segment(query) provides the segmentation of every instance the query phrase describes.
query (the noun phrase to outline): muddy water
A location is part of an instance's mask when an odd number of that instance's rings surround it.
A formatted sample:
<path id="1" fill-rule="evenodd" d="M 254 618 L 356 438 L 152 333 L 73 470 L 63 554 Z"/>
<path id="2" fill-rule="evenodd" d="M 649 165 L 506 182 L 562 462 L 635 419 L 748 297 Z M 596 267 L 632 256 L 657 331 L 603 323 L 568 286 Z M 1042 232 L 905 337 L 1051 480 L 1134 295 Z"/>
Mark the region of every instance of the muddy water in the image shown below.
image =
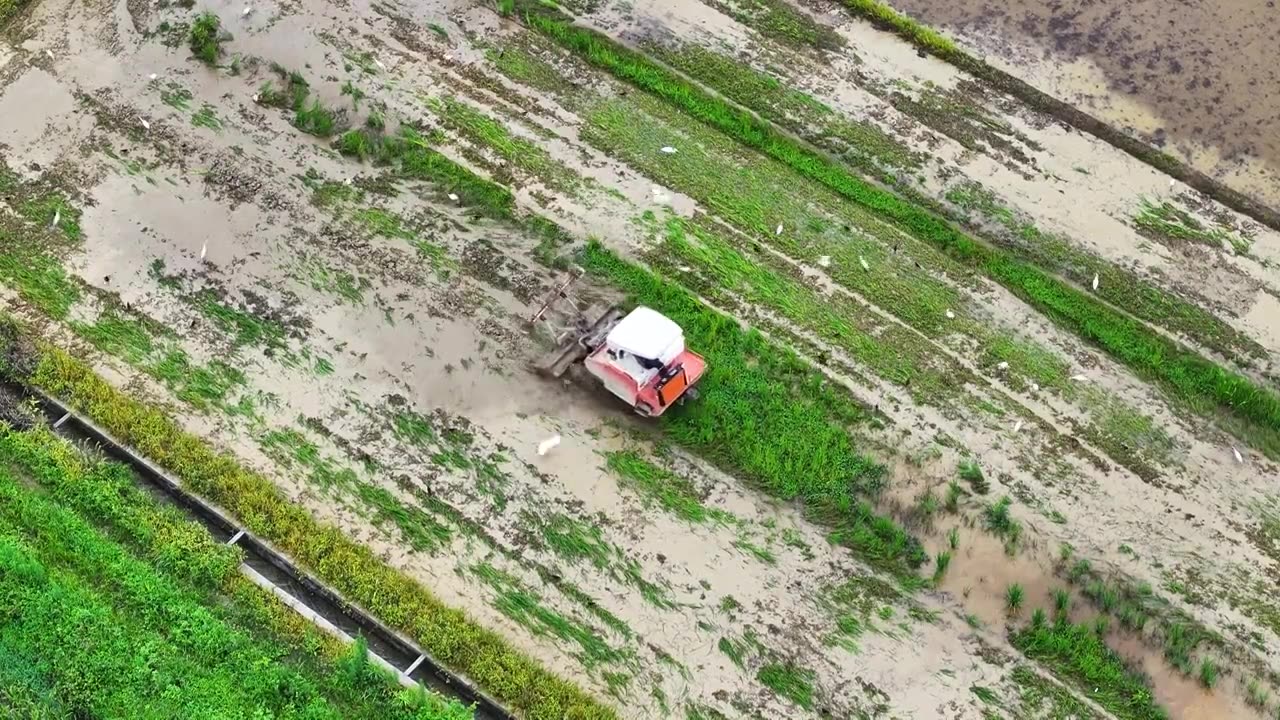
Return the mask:
<path id="1" fill-rule="evenodd" d="M 1280 116 L 1280 48 L 1274 39 L 1280 31 L 1280 7 L 1268 0 L 1184 0 L 1173 4 L 1156 0 L 964 0 L 942 3 L 925 0 L 893 0 L 892 6 L 954 35 L 1012 73 L 1110 123 L 1133 130 L 1146 139 L 1191 160 L 1196 166 L 1275 205 L 1280 202 L 1280 133 L 1275 132 L 1275 119 Z"/>

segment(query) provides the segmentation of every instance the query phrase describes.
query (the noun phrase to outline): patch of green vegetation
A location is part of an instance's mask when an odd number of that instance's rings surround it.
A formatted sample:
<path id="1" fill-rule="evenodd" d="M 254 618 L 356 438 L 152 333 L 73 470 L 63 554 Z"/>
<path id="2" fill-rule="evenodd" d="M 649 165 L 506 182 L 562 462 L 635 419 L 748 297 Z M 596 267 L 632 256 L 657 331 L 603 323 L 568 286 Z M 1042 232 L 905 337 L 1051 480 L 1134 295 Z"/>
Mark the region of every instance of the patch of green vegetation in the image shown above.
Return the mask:
<path id="1" fill-rule="evenodd" d="M 154 356 L 142 365 L 142 369 L 163 382 L 180 399 L 201 410 L 219 407 L 229 410 L 227 403 L 233 389 L 245 385 L 245 375 L 241 370 L 219 360 L 212 360 L 206 365 L 195 364 L 185 352 L 176 346 L 162 350 L 158 357 Z"/>
<path id="2" fill-rule="evenodd" d="M 318 446 L 295 429 L 269 430 L 256 439 L 264 452 L 284 468 L 295 468 L 305 471 L 310 482 L 325 491 L 340 497 L 345 494 L 356 498 L 372 516 L 370 520 L 374 526 L 383 529 L 395 527 L 401 537 L 413 551 L 433 553 L 448 545 L 454 535 L 451 528 L 420 508 L 403 502 L 389 491 L 370 481 L 365 480 L 353 469 L 323 455 Z"/>
<path id="3" fill-rule="evenodd" d="M 306 99 L 310 96 L 310 85 L 298 71 L 289 71 L 278 65 L 273 65 L 272 69 L 279 77 L 283 87 L 277 89 L 270 79 L 260 87 L 256 97 L 259 104 L 297 112 L 304 108 Z"/>
<path id="4" fill-rule="evenodd" d="M 1255 358 L 1265 358 L 1265 350 L 1255 341 L 1204 309 L 1156 286 L 1132 272 L 1076 247 L 1070 240 L 1041 230 L 1032 222 L 1004 206 L 992 191 L 975 182 L 968 182 L 949 189 L 946 196 L 948 201 L 965 211 L 976 213 L 1005 232 L 996 238 L 1015 256 L 1068 279 L 1081 287 L 1091 286 L 1095 273 L 1099 279 L 1098 295 L 1112 304 L 1150 323 L 1170 330 L 1247 366 Z"/>
<path id="5" fill-rule="evenodd" d="M 1121 720 L 1168 720 L 1168 712 L 1157 704 L 1145 676 L 1131 670 L 1122 658 L 1105 644 L 1091 626 L 1073 624 L 1063 616 L 1052 622 L 1013 631 L 1010 635 L 1010 642 L 1028 657 L 1038 661 L 1053 669 L 1058 675 L 1077 685 L 1090 699 Z"/>
<path id="6" fill-rule="evenodd" d="M 745 663 L 746 653 L 749 648 L 746 642 L 736 641 L 727 637 L 721 637 L 718 643 L 719 650 L 728 657 L 734 664 L 740 668 L 745 668 Z"/>
<path id="7" fill-rule="evenodd" d="M 417 233 L 408 227 L 403 219 L 395 213 L 379 208 L 368 207 L 355 210 L 352 214 L 352 219 L 371 233 L 385 237 L 412 240 L 417 237 Z"/>
<path id="8" fill-rule="evenodd" d="M 1211 689 L 1217 684 L 1220 672 L 1220 668 L 1213 658 L 1207 657 L 1202 659 L 1199 667 L 1198 678 L 1202 686 L 1207 689 Z"/>
<path id="9" fill-rule="evenodd" d="M 206 289 L 195 294 L 191 299 L 193 306 L 216 325 L 223 332 L 232 337 L 232 341 L 235 346 L 260 346 L 272 350 L 284 349 L 287 345 L 287 330 L 279 323 L 231 306 L 220 300 L 217 294 L 211 290 Z"/>
<path id="10" fill-rule="evenodd" d="M 1025 599 L 1025 590 L 1019 583 L 1013 583 L 1007 586 L 1005 596 L 1005 604 L 1007 612 L 1012 615 L 1016 615 L 1021 612 Z"/>
<path id="11" fill-rule="evenodd" d="M 1010 680 L 1017 687 L 1020 713 L 1014 717 L 1034 717 L 1046 720 L 1101 720 L 1099 714 L 1074 694 L 1070 689 L 1043 677 L 1026 665 L 1019 665 L 1011 671 Z"/>
<path id="12" fill-rule="evenodd" d="M 816 21 L 806 13 L 789 5 L 781 0 L 707 0 L 707 4 L 767 37 L 794 48 L 814 47 L 824 50 L 842 50 L 845 45 L 843 38 L 836 31 Z"/>
<path id="13" fill-rule="evenodd" d="M 596 568 L 607 572 L 615 580 L 635 587 L 646 601 L 658 608 L 668 609 L 676 606 L 666 587 L 652 582 L 644 578 L 638 561 L 628 555 L 626 551 L 606 539 L 600 526 L 584 522 L 563 514 L 555 514 L 544 517 L 530 515 L 526 516 L 536 528 L 544 547 L 565 560 L 572 562 L 586 561 Z"/>
<path id="14" fill-rule="evenodd" d="M 537 57 L 525 48 L 514 44 L 509 44 L 487 52 L 487 57 L 501 73 L 521 83 L 537 89 L 558 94 L 571 91 L 572 87 L 563 74 L 553 66 Z"/>
<path id="15" fill-rule="evenodd" d="M 851 577 L 839 584 L 823 590 L 818 597 L 819 603 L 834 616 L 837 632 L 828 642 L 856 652 L 857 648 L 853 643 L 866 631 L 889 633 L 877 624 L 877 619 L 884 619 L 886 609 L 891 616 L 893 605 L 904 599 L 903 592 L 876 576 L 868 574 Z"/>
<path id="16" fill-rule="evenodd" d="M 932 581 L 935 586 L 941 583 L 949 567 L 952 557 L 951 551 L 941 551 L 935 557 L 935 566 Z"/>
<path id="17" fill-rule="evenodd" d="M 292 124 L 302 132 L 322 138 L 328 138 L 343 132 L 347 126 L 347 115 L 345 110 L 337 110 L 327 107 L 317 98 L 311 96 L 311 89 L 307 80 L 298 71 L 290 71 L 278 64 L 272 64 L 272 70 L 279 78 L 283 86 L 279 88 L 269 79 L 260 87 L 255 97 L 258 104 L 288 110 L 294 113 Z"/>
<path id="18" fill-rule="evenodd" d="M 133 365 L 140 365 L 150 358 L 157 348 L 157 344 L 153 338 L 153 330 L 137 318 L 127 315 L 115 308 L 106 308 L 93 323 L 72 322 L 72 326 L 76 333 L 102 351 L 120 358 Z"/>
<path id="19" fill-rule="evenodd" d="M 979 464 L 975 460 L 967 459 L 960 463 L 957 470 L 959 477 L 967 482 L 973 488 L 974 492 L 980 495 L 985 495 L 989 490 L 989 484 L 984 475 Z"/>
<path id="20" fill-rule="evenodd" d="M 927 159 L 927 155 L 912 150 L 872 122 L 852 120 L 774 76 L 752 69 L 737 58 L 695 44 L 686 44 L 674 48 L 651 41 L 644 48 L 661 60 L 737 103 L 766 115 L 807 140 L 835 154 L 842 160 L 890 184 L 896 184 L 899 178 L 917 174 Z"/>
<path id="21" fill-rule="evenodd" d="M 1245 701 L 1249 706 L 1260 709 L 1266 709 L 1269 704 L 1270 691 L 1256 678 L 1250 678 L 1246 685 Z"/>
<path id="22" fill-rule="evenodd" d="M 363 305 L 365 301 L 365 292 L 373 285 L 366 277 L 357 276 L 346 270 L 336 268 L 329 265 L 316 255 L 304 254 L 300 261 L 299 271 L 301 275 L 300 280 L 307 283 L 316 291 L 334 295 L 356 305 Z"/>
<path id="23" fill-rule="evenodd" d="M 815 692 L 814 683 L 817 676 L 813 671 L 790 663 L 771 662 L 762 666 L 757 672 L 756 679 L 779 696 L 787 699 L 807 710 L 813 707 Z"/>
<path id="24" fill-rule="evenodd" d="M 221 45 L 223 36 L 219 18 L 214 13 L 206 11 L 198 15 L 192 23 L 190 28 L 188 41 L 193 54 L 196 58 L 209 65 L 216 65 L 223 53 Z"/>
<path id="25" fill-rule="evenodd" d="M 524 18 L 528 25 L 596 66 L 644 90 L 744 145 L 775 159 L 851 201 L 999 283 L 1064 328 L 1088 340 L 1142 376 L 1159 382 L 1169 393 L 1203 414 L 1219 412 L 1231 418 L 1235 434 L 1269 452 L 1280 453 L 1280 396 L 1163 337 L 1082 290 L 1001 249 L 977 242 L 929 211 L 851 175 L 840 165 L 776 130 L 771 125 L 692 85 L 640 54 L 620 46 L 594 31 L 566 24 L 547 15 L 530 13 Z"/>
<path id="26" fill-rule="evenodd" d="M 1251 240 L 1237 233 L 1230 232 L 1220 227 L 1206 225 L 1188 212 L 1168 201 L 1161 201 L 1158 205 L 1147 198 L 1142 198 L 1139 210 L 1132 220 L 1135 227 L 1145 235 L 1162 242 L 1173 243 L 1196 242 L 1218 249 L 1228 246 L 1237 254 L 1247 254 L 1251 246 Z"/>
<path id="27" fill-rule="evenodd" d="M 1010 513 L 1012 499 L 1007 496 L 1002 496 L 996 502 L 989 505 L 983 511 L 984 524 L 987 529 L 998 536 L 1004 537 L 1021 532 L 1014 529 L 1018 527 L 1018 521 L 1013 519 Z"/>
<path id="28" fill-rule="evenodd" d="M 544 183 L 551 189 L 576 197 L 585 184 L 583 179 L 563 164 L 552 158 L 548 152 L 530 141 L 514 136 L 505 125 L 455 98 L 447 97 L 428 100 L 428 107 L 436 113 L 446 127 L 452 129 L 471 142 L 489 149 L 506 164 L 503 169 L 509 172 L 513 169 L 535 178 Z"/>
<path id="29" fill-rule="evenodd" d="M 777 561 L 776 555 L 769 549 L 758 545 L 745 537 L 740 537 L 733 542 L 734 546 L 744 551 L 760 561 L 768 565 L 775 565 Z"/>
<path id="30" fill-rule="evenodd" d="M 357 146 L 345 141 L 339 141 L 339 150 L 352 149 L 351 156 L 361 157 L 356 148 L 377 165 L 391 165 L 401 178 L 431 182 L 441 195 L 453 195 L 458 204 L 472 209 L 481 215 L 498 219 L 514 220 L 514 200 L 510 192 L 500 185 L 481 178 L 431 148 L 429 139 L 407 124 L 395 135 L 385 135 L 368 127 L 353 132 L 363 135 Z"/>
<path id="31" fill-rule="evenodd" d="M 1000 704 L 998 696 L 994 691 L 987 687 L 976 685 L 972 685 L 969 690 L 981 701 L 985 703 L 998 705 Z"/>
<path id="32" fill-rule="evenodd" d="M 392 414 L 392 431 L 395 436 L 423 451 L 432 464 L 456 473 L 463 473 L 470 476 L 477 491 L 490 499 L 498 510 L 504 509 L 508 501 L 507 492 L 511 484 L 511 477 L 504 467 L 509 459 L 501 452 L 482 453 L 475 447 L 469 424 L 464 419 L 451 417 L 440 411 L 427 416 L 408 410 L 398 410 Z"/>
<path id="33" fill-rule="evenodd" d="M 213 130 L 216 132 L 222 130 L 222 123 L 217 116 L 215 108 L 208 104 L 204 104 L 199 111 L 193 114 L 191 120 L 193 125 Z"/>
<path id="34" fill-rule="evenodd" d="M 167 105 L 179 111 L 184 112 L 189 109 L 189 105 L 193 97 L 191 91 L 179 84 L 174 82 L 167 83 L 166 89 L 161 91 L 160 96 L 162 102 Z"/>
<path id="35" fill-rule="evenodd" d="M 17 291 L 21 298 L 48 316 L 57 319 L 67 319 L 71 309 L 80 299 L 82 295 L 80 284 L 68 275 L 58 260 L 32 247 L 6 247 L 7 243 L 0 239 L 0 280 Z"/>
<path id="36" fill-rule="evenodd" d="M 448 34 L 444 27 L 434 22 L 430 22 L 427 26 L 437 37 L 443 40 L 448 40 Z"/>
<path id="37" fill-rule="evenodd" d="M 704 523 L 712 520 L 727 524 L 733 524 L 737 519 L 725 511 L 705 506 L 691 480 L 655 464 L 643 457 L 638 451 L 629 449 L 605 453 L 606 467 L 618 477 L 622 485 L 637 491 L 645 498 L 655 502 L 665 510 L 682 519 L 692 523 Z"/>
<path id="38" fill-rule="evenodd" d="M 323 138 L 332 137 L 339 129 L 340 116 L 339 112 L 323 106 L 318 99 L 312 99 L 311 103 L 296 110 L 293 125 L 303 132 Z"/>
<path id="39" fill-rule="evenodd" d="M 340 91 L 343 96 L 351 96 L 353 107 L 358 109 L 360 101 L 366 97 L 365 92 L 355 85 L 348 79 L 342 86 Z"/>
<path id="40" fill-rule="evenodd" d="M 582 622 L 568 617 L 546 606 L 538 595 L 529 589 L 517 578 L 487 563 L 482 563 L 468 567 L 468 572 L 486 584 L 497 593 L 493 601 L 494 607 L 504 615 L 538 635 L 551 635 L 563 641 L 575 643 L 578 649 L 572 654 L 588 669 L 602 665 L 626 663 L 632 659 L 627 651 L 613 647 L 594 629 Z"/>

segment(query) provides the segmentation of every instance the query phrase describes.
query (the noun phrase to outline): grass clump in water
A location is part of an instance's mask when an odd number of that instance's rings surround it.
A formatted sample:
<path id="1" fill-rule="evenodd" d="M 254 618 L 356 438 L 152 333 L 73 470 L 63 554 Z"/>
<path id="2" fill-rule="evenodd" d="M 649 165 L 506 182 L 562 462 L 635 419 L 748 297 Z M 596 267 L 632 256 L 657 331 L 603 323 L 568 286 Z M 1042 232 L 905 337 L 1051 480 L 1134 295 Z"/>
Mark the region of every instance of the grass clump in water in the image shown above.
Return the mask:
<path id="1" fill-rule="evenodd" d="M 1245 254 L 1250 250 L 1251 242 L 1246 238 L 1218 227 L 1210 227 L 1186 211 L 1166 200 L 1157 204 L 1146 198 L 1142 198 L 1139 212 L 1133 217 L 1133 222 L 1140 232 L 1161 241 L 1192 242 L 1203 244 L 1217 249 L 1228 245 L 1236 254 Z"/>
<path id="2" fill-rule="evenodd" d="M 339 113 L 322 105 L 318 99 L 313 99 L 310 105 L 297 109 L 293 123 L 300 131 L 323 138 L 331 137 L 337 129 L 339 124 Z"/>
<path id="3" fill-rule="evenodd" d="M 1207 689 L 1212 689 L 1217 684 L 1220 672 L 1220 668 L 1213 658 L 1206 657 L 1200 662 L 1198 677 L 1201 684 Z"/>
<path id="4" fill-rule="evenodd" d="M 223 52 L 221 45 L 222 41 L 222 31 L 219 18 L 213 12 L 204 12 L 197 16 L 190 28 L 188 41 L 193 54 L 196 58 L 209 65 L 216 65 Z"/>
<path id="5" fill-rule="evenodd" d="M 989 492 L 989 484 L 985 477 L 981 468 L 975 460 L 963 460 L 958 467 L 958 473 L 959 477 L 969 483 L 975 493 L 982 495 Z"/>
<path id="6" fill-rule="evenodd" d="M 1006 610 L 1012 615 L 1016 615 L 1020 613 L 1025 600 L 1025 590 L 1019 583 L 1013 583 L 1008 586 L 1006 590 L 1005 597 Z"/>
<path id="7" fill-rule="evenodd" d="M 771 662 L 761 667 L 757 673 L 757 680 L 781 697 L 785 698 L 807 710 L 813 707 L 815 691 L 814 684 L 816 676 L 813 671 L 787 663 Z"/>
<path id="8" fill-rule="evenodd" d="M 703 523 L 713 519 L 732 523 L 733 517 L 725 512 L 705 506 L 692 483 L 687 479 L 671 471 L 656 465 L 643 457 L 636 450 L 623 450 L 606 453 L 606 467 L 620 478 L 622 485 L 634 488 L 646 497 L 655 501 L 665 510 L 682 519 L 692 523 Z"/>
<path id="9" fill-rule="evenodd" d="M 1012 644 L 1030 658 L 1041 662 L 1053 669 L 1062 678 L 1070 681 L 1082 689 L 1089 698 L 1121 720 L 1168 720 L 1168 712 L 1156 703 L 1147 677 L 1129 668 L 1121 657 L 1106 645 L 1102 638 L 1089 625 L 1076 625 L 1060 616 L 1054 622 L 1038 626 L 1033 625 L 1010 634 Z"/>

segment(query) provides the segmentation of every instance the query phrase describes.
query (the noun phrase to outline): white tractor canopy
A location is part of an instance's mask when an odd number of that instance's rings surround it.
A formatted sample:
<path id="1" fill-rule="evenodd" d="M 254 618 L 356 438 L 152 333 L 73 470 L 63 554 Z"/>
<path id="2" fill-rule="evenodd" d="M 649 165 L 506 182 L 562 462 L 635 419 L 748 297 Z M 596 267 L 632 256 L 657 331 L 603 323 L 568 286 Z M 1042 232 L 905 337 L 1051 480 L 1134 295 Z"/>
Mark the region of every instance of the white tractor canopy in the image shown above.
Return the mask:
<path id="1" fill-rule="evenodd" d="M 674 360 L 684 351 L 683 331 L 678 324 L 656 311 L 646 307 L 638 307 L 625 317 L 611 330 L 606 339 L 606 345 L 610 357 L 616 365 L 638 380 L 643 381 Z"/>

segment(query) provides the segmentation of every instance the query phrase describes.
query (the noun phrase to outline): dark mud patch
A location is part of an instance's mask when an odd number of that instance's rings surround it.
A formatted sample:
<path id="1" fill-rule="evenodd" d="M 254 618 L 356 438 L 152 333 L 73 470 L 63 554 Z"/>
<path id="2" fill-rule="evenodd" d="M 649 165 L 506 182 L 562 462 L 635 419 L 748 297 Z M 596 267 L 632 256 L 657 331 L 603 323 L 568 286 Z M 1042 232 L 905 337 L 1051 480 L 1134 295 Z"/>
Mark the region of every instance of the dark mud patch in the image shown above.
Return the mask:
<path id="1" fill-rule="evenodd" d="M 1116 95 L 1137 101 L 1160 120 L 1156 128 L 1135 127 L 1149 143 L 1186 154 L 1188 142 L 1218 150 L 1221 157 L 1209 171 L 1218 176 L 1253 158 L 1271 168 L 1280 167 L 1280 134 L 1274 133 L 1274 118 L 1280 115 L 1280 73 L 1280 45 L 1273 40 L 1280 31 L 1280 10 L 1274 2 L 1241 3 L 1234 0 L 1186 0 L 1173 6 L 1153 0 L 1054 0 L 963 0 L 946 4 L 922 0 L 895 0 L 892 5 L 930 25 L 952 32 L 968 44 L 999 55 L 1008 63 L 1087 60 L 1104 74 L 1107 85 L 1094 88 L 1078 87 L 1073 97 L 1063 98 L 1122 125 L 1137 125 L 1116 105 Z M 1264 199 L 1273 204 L 1280 199 L 1279 191 Z"/>

